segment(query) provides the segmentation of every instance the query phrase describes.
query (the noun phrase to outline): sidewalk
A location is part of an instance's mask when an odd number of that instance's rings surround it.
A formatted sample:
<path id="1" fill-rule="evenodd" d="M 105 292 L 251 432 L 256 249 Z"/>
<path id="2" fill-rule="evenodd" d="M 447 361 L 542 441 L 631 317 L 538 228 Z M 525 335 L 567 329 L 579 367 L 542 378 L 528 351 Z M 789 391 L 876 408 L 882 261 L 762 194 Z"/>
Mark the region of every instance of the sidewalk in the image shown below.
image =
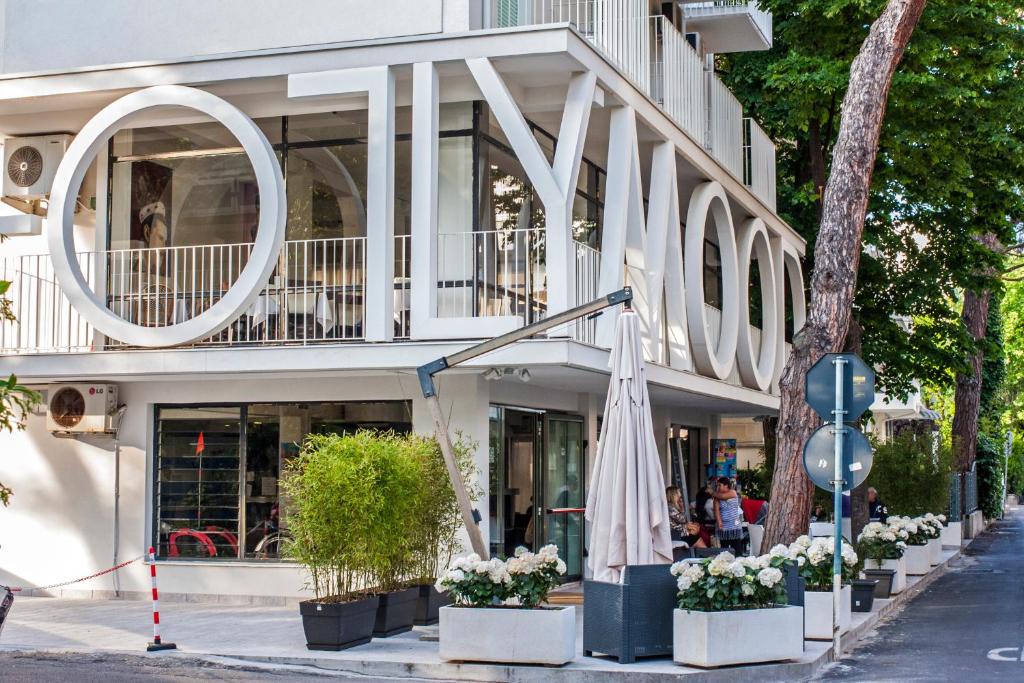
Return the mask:
<path id="1" fill-rule="evenodd" d="M 298 608 L 184 603 L 162 604 L 161 624 L 164 641 L 177 643 L 178 653 L 160 653 L 149 656 L 180 656 L 228 658 L 253 663 L 300 665 L 381 677 L 477 681 L 601 683 L 629 675 L 631 682 L 653 683 L 684 675 L 689 682 L 788 681 L 809 678 L 833 658 L 829 642 L 806 641 L 804 657 L 795 662 L 705 670 L 676 665 L 669 659 L 648 659 L 624 666 L 611 659 L 582 657 L 582 607 L 577 606 L 578 659 L 562 668 L 476 664 L 453 664 L 440 661 L 436 641 L 420 639 L 431 630 L 417 630 L 341 652 L 313 652 L 306 649 Z M 0 650 L 143 653 L 151 632 L 150 603 L 140 601 L 84 600 L 18 597 L 0 643 Z M 909 577 L 908 589 L 891 600 L 878 600 L 871 614 L 853 613 L 853 628 L 843 637 L 843 650 L 849 649 L 882 619 L 896 611 L 947 570 L 950 562 L 959 559 L 960 551 L 947 547 L 942 564 L 924 577 Z"/>

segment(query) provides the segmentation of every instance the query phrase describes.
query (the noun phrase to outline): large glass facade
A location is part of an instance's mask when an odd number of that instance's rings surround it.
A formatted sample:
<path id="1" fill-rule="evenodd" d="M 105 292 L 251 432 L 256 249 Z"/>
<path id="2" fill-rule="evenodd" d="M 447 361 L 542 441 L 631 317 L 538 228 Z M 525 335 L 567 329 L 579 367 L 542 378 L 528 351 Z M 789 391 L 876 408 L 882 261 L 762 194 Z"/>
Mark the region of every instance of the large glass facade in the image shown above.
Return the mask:
<path id="1" fill-rule="evenodd" d="M 288 540 L 287 503 L 280 497 L 278 483 L 286 461 L 297 453 L 305 436 L 312 433 L 343 433 L 364 429 L 411 431 L 411 404 L 406 401 L 381 402 L 305 403 L 181 406 L 159 406 L 156 411 L 156 447 L 154 489 L 155 544 L 159 558 L 252 559 L 279 559 Z"/>

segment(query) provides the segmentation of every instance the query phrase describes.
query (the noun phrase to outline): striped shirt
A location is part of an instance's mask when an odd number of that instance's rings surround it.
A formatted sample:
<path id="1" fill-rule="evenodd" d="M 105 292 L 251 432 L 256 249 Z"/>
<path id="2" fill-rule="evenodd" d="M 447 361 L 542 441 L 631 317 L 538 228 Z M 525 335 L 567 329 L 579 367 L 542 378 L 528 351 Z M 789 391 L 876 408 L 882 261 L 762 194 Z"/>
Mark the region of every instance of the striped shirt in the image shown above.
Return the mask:
<path id="1" fill-rule="evenodd" d="M 722 528 L 717 531 L 717 535 L 720 539 L 727 540 L 739 539 L 743 537 L 743 529 L 741 523 L 741 516 L 738 497 L 734 497 L 729 499 L 719 500 L 719 508 L 722 524 Z"/>

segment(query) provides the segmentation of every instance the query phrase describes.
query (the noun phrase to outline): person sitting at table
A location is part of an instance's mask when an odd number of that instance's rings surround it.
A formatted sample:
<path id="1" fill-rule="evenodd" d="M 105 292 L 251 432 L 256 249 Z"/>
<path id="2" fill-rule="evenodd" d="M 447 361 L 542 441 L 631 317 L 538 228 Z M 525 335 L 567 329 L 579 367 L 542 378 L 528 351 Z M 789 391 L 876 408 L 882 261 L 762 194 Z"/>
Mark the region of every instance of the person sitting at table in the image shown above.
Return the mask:
<path id="1" fill-rule="evenodd" d="M 680 489 L 675 486 L 670 486 L 666 488 L 666 495 L 670 529 L 673 540 L 680 540 L 685 531 L 686 517 L 683 510 L 682 497 Z"/>

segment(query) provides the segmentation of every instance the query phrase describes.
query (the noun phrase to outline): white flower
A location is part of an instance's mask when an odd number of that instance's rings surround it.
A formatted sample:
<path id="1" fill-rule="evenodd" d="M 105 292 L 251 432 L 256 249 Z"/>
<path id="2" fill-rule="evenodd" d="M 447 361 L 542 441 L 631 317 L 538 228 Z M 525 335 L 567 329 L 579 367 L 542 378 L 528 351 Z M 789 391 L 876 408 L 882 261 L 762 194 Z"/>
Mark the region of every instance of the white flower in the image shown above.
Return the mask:
<path id="1" fill-rule="evenodd" d="M 746 574 L 746 566 L 741 562 L 735 561 L 729 565 L 728 570 L 733 577 L 740 578 L 744 577 Z"/>
<path id="2" fill-rule="evenodd" d="M 796 558 L 797 566 L 801 567 L 805 564 L 806 560 L 806 557 L 801 555 Z"/>
<path id="3" fill-rule="evenodd" d="M 562 560 L 558 559 L 556 563 L 556 571 L 559 575 L 563 575 L 566 573 L 567 569 L 566 563 Z"/>
<path id="4" fill-rule="evenodd" d="M 462 570 L 458 569 L 454 569 L 447 573 L 446 579 L 451 582 L 456 583 L 463 581 L 465 578 L 465 574 Z"/>
<path id="5" fill-rule="evenodd" d="M 759 571 L 757 577 L 758 582 L 765 587 L 771 588 L 778 584 L 783 578 L 783 574 L 779 569 L 773 568 L 767 568 Z"/>
<path id="6" fill-rule="evenodd" d="M 944 523 L 948 520 L 947 519 L 946 515 L 940 513 L 937 517 L 940 522 Z"/>
<path id="7" fill-rule="evenodd" d="M 677 580 L 677 587 L 681 592 L 689 590 L 691 587 L 693 582 L 689 576 L 685 575 L 680 575 Z"/>
<path id="8" fill-rule="evenodd" d="M 772 558 L 783 558 L 790 559 L 790 550 L 786 545 L 782 544 L 778 544 L 769 550 L 769 556 Z"/>
<path id="9" fill-rule="evenodd" d="M 754 594 L 754 590 L 753 586 L 748 583 L 741 584 L 741 591 L 744 596 L 750 596 Z"/>

